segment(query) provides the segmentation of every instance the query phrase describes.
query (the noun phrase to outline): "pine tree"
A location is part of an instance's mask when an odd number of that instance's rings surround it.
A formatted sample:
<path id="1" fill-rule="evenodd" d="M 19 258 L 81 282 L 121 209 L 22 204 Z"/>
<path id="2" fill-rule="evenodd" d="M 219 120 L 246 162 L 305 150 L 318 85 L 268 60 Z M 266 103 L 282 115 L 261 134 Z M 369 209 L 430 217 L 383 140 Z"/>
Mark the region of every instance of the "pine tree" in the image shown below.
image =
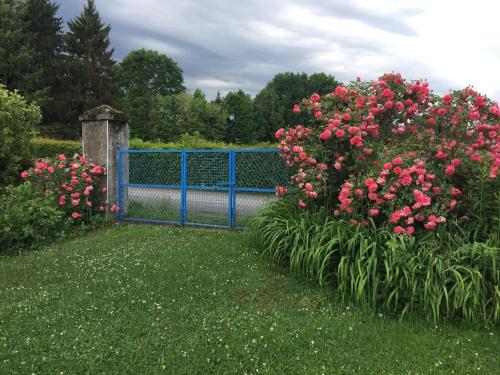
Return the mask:
<path id="1" fill-rule="evenodd" d="M 20 89 L 19 84 L 25 74 L 29 71 L 33 53 L 28 33 L 24 29 L 23 21 L 20 16 L 20 3 L 16 0 L 0 0 L 0 83 L 3 83 L 10 90 Z"/>
<path id="2" fill-rule="evenodd" d="M 218 89 L 216 96 L 216 97 L 213 102 L 217 104 L 221 105 L 223 101 L 221 95 L 220 91 Z"/>
<path id="3" fill-rule="evenodd" d="M 62 19 L 56 15 L 60 5 L 48 0 L 27 0 L 22 6 L 20 12 L 20 17 L 24 30 L 28 35 L 31 47 L 32 53 L 30 64 L 30 70 L 23 76 L 18 85 L 18 89 L 26 94 L 29 98 L 34 99 L 41 105 L 44 113 L 45 120 L 47 121 L 47 113 L 51 112 L 51 106 L 53 99 L 57 94 L 58 71 L 63 43 L 62 24 Z"/>
<path id="4" fill-rule="evenodd" d="M 69 31 L 65 36 L 67 57 L 64 66 L 67 77 L 67 89 L 66 100 L 62 102 L 60 110 L 67 114 L 65 121 L 71 123 L 74 128 L 74 135 L 79 134 L 80 127 L 77 116 L 87 110 L 102 104 L 109 104 L 113 105 L 118 93 L 118 89 L 113 76 L 115 62 L 112 57 L 114 50 L 110 48 L 110 41 L 109 37 L 111 26 L 103 24 L 96 8 L 94 0 L 87 0 L 81 15 L 68 22 Z"/>

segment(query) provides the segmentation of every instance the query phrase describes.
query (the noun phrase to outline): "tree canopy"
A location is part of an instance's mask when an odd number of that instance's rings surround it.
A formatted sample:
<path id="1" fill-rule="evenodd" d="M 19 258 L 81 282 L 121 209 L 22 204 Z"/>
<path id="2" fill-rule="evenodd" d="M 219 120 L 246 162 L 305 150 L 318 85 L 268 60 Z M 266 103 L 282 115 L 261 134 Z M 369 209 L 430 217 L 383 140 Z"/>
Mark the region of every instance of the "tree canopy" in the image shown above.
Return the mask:
<path id="1" fill-rule="evenodd" d="M 77 117 L 85 111 L 101 104 L 117 106 L 128 115 L 131 135 L 148 140 L 175 140 L 185 133 L 196 132 L 209 139 L 249 143 L 264 141 L 274 141 L 274 130 L 301 119 L 302 115 L 293 113 L 293 106 L 315 91 L 322 95 L 333 91 L 337 84 L 335 78 L 324 73 L 311 74 L 288 72 L 276 74 L 254 98 L 242 90 L 222 94 L 219 90 L 214 100 L 209 101 L 205 93 L 199 88 L 190 93 L 185 89 L 183 70 L 171 57 L 161 52 L 142 48 L 129 52 L 121 62 L 115 63 L 110 37 L 111 26 L 102 21 L 94 0 L 86 0 L 80 14 L 69 21 L 64 33 L 62 20 L 57 14 L 59 6 L 56 0 L 0 0 L 0 80 L 9 90 L 18 90 L 29 101 L 36 102 L 42 108 L 43 120 L 38 129 L 42 135 L 66 139 L 79 138 L 81 127 Z M 228 114 L 234 114 L 231 121 Z"/>
<path id="2" fill-rule="evenodd" d="M 232 115 L 229 121 L 226 136 L 226 141 L 232 143 L 252 143 L 262 138 L 261 131 L 262 130 L 255 121 L 253 102 L 251 96 L 240 90 L 233 92 L 229 92 L 223 99 L 223 105 L 228 114 Z"/>
<path id="3" fill-rule="evenodd" d="M 175 95 L 185 90 L 183 83 L 183 72 L 176 62 L 166 55 L 153 50 L 141 49 L 130 52 L 119 65 L 118 76 L 120 83 L 120 87 L 126 95 L 131 92 L 137 92 L 143 95 Z"/>
<path id="4" fill-rule="evenodd" d="M 314 91 L 321 95 L 333 92 L 338 83 L 333 76 L 322 73 L 316 73 L 309 75 L 305 73 L 300 73 L 286 72 L 277 74 L 273 78 L 255 98 L 255 113 L 261 127 L 265 128 L 265 140 L 274 140 L 274 133 L 277 129 L 300 119 L 293 111 L 293 106 L 304 98 L 310 96 Z"/>
<path id="5" fill-rule="evenodd" d="M 140 49 L 129 53 L 117 67 L 116 71 L 121 91 L 121 97 L 120 102 L 123 108 L 129 117 L 132 134 L 136 136 L 141 136 L 146 139 L 153 139 L 155 130 L 150 127 L 153 108 L 157 101 L 157 96 L 167 96 L 179 94 L 184 91 L 182 69 L 170 58 L 166 55 L 152 50 Z"/>

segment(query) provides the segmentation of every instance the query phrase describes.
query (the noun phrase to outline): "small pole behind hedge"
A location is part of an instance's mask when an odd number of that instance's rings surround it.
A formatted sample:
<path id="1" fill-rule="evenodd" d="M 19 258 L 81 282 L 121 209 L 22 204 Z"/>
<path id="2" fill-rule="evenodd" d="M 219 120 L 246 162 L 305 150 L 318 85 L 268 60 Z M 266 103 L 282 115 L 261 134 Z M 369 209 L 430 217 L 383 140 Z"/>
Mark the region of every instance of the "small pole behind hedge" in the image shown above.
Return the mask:
<path id="1" fill-rule="evenodd" d="M 107 189 L 107 199 L 108 207 L 114 205 L 118 205 L 118 188 L 119 184 L 118 153 L 119 147 L 126 149 L 128 148 L 129 138 L 128 120 L 124 113 L 113 108 L 107 105 L 102 105 L 80 115 L 79 119 L 82 123 L 82 145 L 83 155 L 89 160 L 106 167 L 107 173 L 105 185 Z M 128 168 L 126 168 L 128 160 L 123 160 L 124 166 L 124 172 L 122 177 L 125 181 L 128 180 Z M 123 211 L 123 206 L 119 208 Z"/>

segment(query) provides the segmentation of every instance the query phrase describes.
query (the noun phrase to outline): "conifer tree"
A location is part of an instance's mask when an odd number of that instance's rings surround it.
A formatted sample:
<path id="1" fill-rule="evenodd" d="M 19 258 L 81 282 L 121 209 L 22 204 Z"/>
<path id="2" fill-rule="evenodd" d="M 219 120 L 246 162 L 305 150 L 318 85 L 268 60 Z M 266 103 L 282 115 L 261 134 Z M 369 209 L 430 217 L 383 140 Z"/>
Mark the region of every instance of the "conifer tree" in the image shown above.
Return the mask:
<path id="1" fill-rule="evenodd" d="M 212 101 L 215 103 L 220 105 L 223 102 L 220 91 L 218 89 L 216 96 L 216 98 Z"/>
<path id="2" fill-rule="evenodd" d="M 73 124 L 75 135 L 79 133 L 78 115 L 87 110 L 102 104 L 113 104 L 118 92 L 118 88 L 113 75 L 115 62 L 112 56 L 114 51 L 110 46 L 110 40 L 109 35 L 112 27 L 103 23 L 96 8 L 94 0 L 87 0 L 82 13 L 74 19 L 68 22 L 69 31 L 65 36 L 67 56 L 65 60 L 64 69 L 67 76 L 66 101 L 59 103 L 67 115 L 65 122 Z"/>
<path id="3" fill-rule="evenodd" d="M 28 36 L 31 48 L 30 70 L 21 78 L 17 88 L 31 99 L 35 99 L 42 108 L 44 113 L 45 121 L 48 121 L 47 114 L 51 112 L 51 105 L 58 94 L 57 92 L 59 77 L 60 60 L 63 44 L 62 19 L 56 15 L 59 8 L 58 4 L 50 0 L 26 0 L 22 5 L 20 12 L 20 18 L 25 32 Z"/>
<path id="4" fill-rule="evenodd" d="M 14 0 L 0 0 L 0 83 L 2 83 L 10 90 L 20 89 L 19 83 L 29 69 L 33 53 L 28 35 L 24 29 L 23 21 L 20 16 L 20 5 L 18 1 Z"/>

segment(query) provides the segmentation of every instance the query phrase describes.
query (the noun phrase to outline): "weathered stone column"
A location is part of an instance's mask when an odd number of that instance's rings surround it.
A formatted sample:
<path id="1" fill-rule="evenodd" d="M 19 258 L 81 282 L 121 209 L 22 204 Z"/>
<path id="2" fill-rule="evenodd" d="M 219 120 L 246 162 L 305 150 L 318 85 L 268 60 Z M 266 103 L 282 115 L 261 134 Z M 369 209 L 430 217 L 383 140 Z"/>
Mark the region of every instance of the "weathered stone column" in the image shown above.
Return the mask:
<path id="1" fill-rule="evenodd" d="M 105 166 L 107 170 L 106 182 L 107 192 L 107 201 L 109 208 L 113 205 L 119 205 L 119 201 L 118 196 L 119 192 L 118 185 L 119 181 L 118 152 L 119 147 L 128 148 L 128 121 L 124 113 L 106 105 L 102 105 L 86 112 L 79 117 L 82 124 L 82 137 L 83 155 L 88 159 L 94 162 Z M 122 158 L 122 179 L 128 182 L 128 159 Z M 126 207 L 121 207 L 122 210 Z"/>

